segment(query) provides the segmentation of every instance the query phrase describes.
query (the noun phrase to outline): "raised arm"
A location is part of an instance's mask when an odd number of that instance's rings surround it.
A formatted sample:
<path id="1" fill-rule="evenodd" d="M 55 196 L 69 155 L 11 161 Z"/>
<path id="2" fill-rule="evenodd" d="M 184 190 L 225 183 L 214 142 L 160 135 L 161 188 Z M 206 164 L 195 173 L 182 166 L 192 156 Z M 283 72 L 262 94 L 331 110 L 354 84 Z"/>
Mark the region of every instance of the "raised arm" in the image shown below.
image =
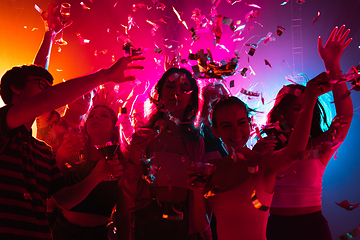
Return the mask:
<path id="1" fill-rule="evenodd" d="M 348 29 L 343 33 L 345 26 L 345 24 L 338 29 L 338 27 L 334 28 L 324 46 L 321 37 L 319 37 L 318 42 L 318 49 L 320 57 L 323 59 L 325 67 L 329 71 L 329 75 L 332 80 L 338 80 L 342 78 L 342 72 L 340 66 L 340 59 L 342 55 L 344 49 L 349 45 L 353 38 L 346 39 L 349 33 L 350 33 L 350 29 Z M 333 85 L 333 94 L 337 118 L 341 118 L 341 127 L 336 128 L 336 135 L 344 139 L 349 129 L 353 116 L 353 104 L 346 83 L 342 82 Z M 325 134 L 316 139 L 319 142 L 325 141 L 329 140 L 329 135 L 331 135 L 331 131 L 334 131 L 334 125 Z M 328 153 L 332 155 L 336 149 L 333 149 Z M 331 156 L 327 158 L 327 160 L 324 164 L 326 165 Z"/>
<path id="2" fill-rule="evenodd" d="M 50 58 L 51 51 L 53 42 L 57 34 L 61 32 L 63 25 L 60 20 L 59 6 L 52 6 L 50 3 L 47 11 L 41 13 L 41 17 L 44 23 L 45 29 L 45 33 L 41 44 L 36 56 L 34 60 L 34 64 L 41 66 L 46 69 L 48 69 Z M 69 21 L 64 24 L 64 28 L 69 26 L 72 23 Z"/>
<path id="3" fill-rule="evenodd" d="M 15 128 L 33 121 L 37 116 L 62 106 L 74 100 L 97 86 L 106 82 L 114 82 L 119 83 L 127 81 L 131 81 L 136 78 L 133 76 L 125 76 L 123 71 L 130 69 L 143 69 L 143 66 L 131 64 L 134 60 L 142 60 L 145 58 L 141 56 L 132 56 L 130 57 L 124 57 L 118 60 L 114 65 L 107 69 L 101 70 L 95 73 L 74 79 L 61 83 L 49 88 L 30 98 L 15 104 L 9 111 L 7 117 L 7 124 L 9 129 Z"/>
<path id="4" fill-rule="evenodd" d="M 312 118 L 313 118 L 313 110 L 316 103 L 317 97 L 331 90 L 331 85 L 329 82 L 329 78 L 327 73 L 323 72 L 313 79 L 308 82 L 304 92 L 303 93 L 303 103 L 299 115 L 288 143 L 286 147 L 278 151 L 269 153 L 269 161 L 267 161 L 267 165 L 271 170 L 273 174 L 285 170 L 298 159 L 298 154 L 306 149 L 310 134 Z"/>

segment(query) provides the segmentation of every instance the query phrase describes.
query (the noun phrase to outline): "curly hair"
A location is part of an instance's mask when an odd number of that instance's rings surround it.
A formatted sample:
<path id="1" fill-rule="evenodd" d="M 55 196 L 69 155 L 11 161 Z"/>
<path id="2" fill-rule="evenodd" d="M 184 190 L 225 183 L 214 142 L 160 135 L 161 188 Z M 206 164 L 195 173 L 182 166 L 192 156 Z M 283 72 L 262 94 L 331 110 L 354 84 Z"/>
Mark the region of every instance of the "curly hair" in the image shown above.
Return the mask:
<path id="1" fill-rule="evenodd" d="M 47 70 L 40 66 L 34 65 L 24 65 L 19 67 L 14 67 L 10 70 L 9 70 L 2 76 L 1 80 L 0 93 L 3 100 L 5 104 L 9 104 L 12 102 L 14 93 L 11 88 L 11 86 L 19 90 L 24 89 L 27 81 L 30 76 L 39 77 L 46 79 L 49 83 L 53 84 L 53 78 L 51 74 Z"/>

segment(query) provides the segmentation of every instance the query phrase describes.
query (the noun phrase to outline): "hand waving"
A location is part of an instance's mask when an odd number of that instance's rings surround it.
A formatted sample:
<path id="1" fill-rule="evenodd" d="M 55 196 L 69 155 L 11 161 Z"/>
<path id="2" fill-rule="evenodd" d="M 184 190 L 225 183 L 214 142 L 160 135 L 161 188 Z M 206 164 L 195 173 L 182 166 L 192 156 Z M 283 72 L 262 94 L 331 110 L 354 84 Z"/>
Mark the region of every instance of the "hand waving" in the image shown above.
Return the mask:
<path id="1" fill-rule="evenodd" d="M 325 46 L 323 46 L 323 42 L 320 36 L 319 35 L 318 42 L 318 51 L 320 56 L 323 60 L 327 69 L 331 65 L 339 62 L 341 56 L 344 49 L 351 43 L 352 39 L 352 38 L 347 39 L 346 43 L 345 41 L 350 32 L 350 29 L 347 29 L 343 34 L 344 28 L 345 30 L 345 25 L 342 25 L 339 30 L 338 27 L 334 28 L 325 44 Z"/>

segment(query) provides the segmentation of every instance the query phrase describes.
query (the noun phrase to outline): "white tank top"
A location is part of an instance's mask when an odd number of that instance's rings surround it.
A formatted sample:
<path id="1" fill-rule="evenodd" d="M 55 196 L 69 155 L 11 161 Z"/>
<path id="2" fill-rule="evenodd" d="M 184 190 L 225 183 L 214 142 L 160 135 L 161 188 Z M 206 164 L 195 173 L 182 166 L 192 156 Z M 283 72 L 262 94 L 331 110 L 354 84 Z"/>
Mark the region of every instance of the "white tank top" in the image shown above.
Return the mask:
<path id="1" fill-rule="evenodd" d="M 298 160 L 298 161 L 286 170 L 277 174 L 277 178 L 275 182 L 275 186 L 273 199 L 271 207 L 282 208 L 293 208 L 317 206 L 321 206 L 322 184 L 322 179 L 325 167 L 315 154 L 309 154 L 314 156 L 311 156 L 307 159 Z"/>

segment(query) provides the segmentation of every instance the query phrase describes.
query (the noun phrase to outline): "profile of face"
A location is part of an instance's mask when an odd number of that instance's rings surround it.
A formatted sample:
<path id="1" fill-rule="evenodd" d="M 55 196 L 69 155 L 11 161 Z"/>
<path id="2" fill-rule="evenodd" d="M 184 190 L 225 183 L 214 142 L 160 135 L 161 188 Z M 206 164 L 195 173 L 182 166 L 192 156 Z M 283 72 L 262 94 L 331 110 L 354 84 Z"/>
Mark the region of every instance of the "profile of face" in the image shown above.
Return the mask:
<path id="1" fill-rule="evenodd" d="M 19 90 L 13 89 L 14 93 L 18 92 L 21 101 L 22 100 L 26 100 L 31 98 L 35 96 L 44 90 L 45 90 L 51 86 L 51 83 L 50 83 L 44 78 L 36 76 L 29 76 L 27 79 L 26 83 L 24 88 Z"/>
<path id="2" fill-rule="evenodd" d="M 247 113 L 245 108 L 241 105 L 234 103 L 230 103 L 232 104 L 225 105 L 218 109 L 213 117 L 213 121 L 214 119 L 216 124 L 212 127 L 212 131 L 215 136 L 220 139 L 229 147 L 233 147 L 235 150 L 243 148 L 250 136 L 250 125 Z"/>
<path id="3" fill-rule="evenodd" d="M 85 125 L 86 127 L 86 131 L 90 137 L 91 137 L 96 134 L 109 134 L 110 138 L 113 132 L 115 123 L 114 124 L 110 112 L 107 107 L 103 106 L 97 106 L 93 108 L 89 114 L 88 118 Z"/>
<path id="4" fill-rule="evenodd" d="M 299 95 L 301 96 L 295 96 L 293 100 L 290 104 L 289 104 L 283 109 L 282 114 L 284 118 L 288 125 L 292 128 L 294 128 L 298 118 L 301 111 L 303 100 L 303 94 Z"/>
<path id="5" fill-rule="evenodd" d="M 92 104 L 92 94 L 93 93 L 89 92 L 80 97 L 72 102 L 68 104 L 68 108 L 72 110 L 71 111 L 77 112 L 79 115 L 83 115 L 87 113 L 89 109 Z"/>
<path id="6" fill-rule="evenodd" d="M 184 73 L 180 72 L 176 72 L 167 77 L 162 88 L 161 93 L 161 99 L 164 104 L 164 108 L 170 111 L 174 111 L 183 110 L 191 103 L 191 99 L 192 89 L 189 80 Z"/>

